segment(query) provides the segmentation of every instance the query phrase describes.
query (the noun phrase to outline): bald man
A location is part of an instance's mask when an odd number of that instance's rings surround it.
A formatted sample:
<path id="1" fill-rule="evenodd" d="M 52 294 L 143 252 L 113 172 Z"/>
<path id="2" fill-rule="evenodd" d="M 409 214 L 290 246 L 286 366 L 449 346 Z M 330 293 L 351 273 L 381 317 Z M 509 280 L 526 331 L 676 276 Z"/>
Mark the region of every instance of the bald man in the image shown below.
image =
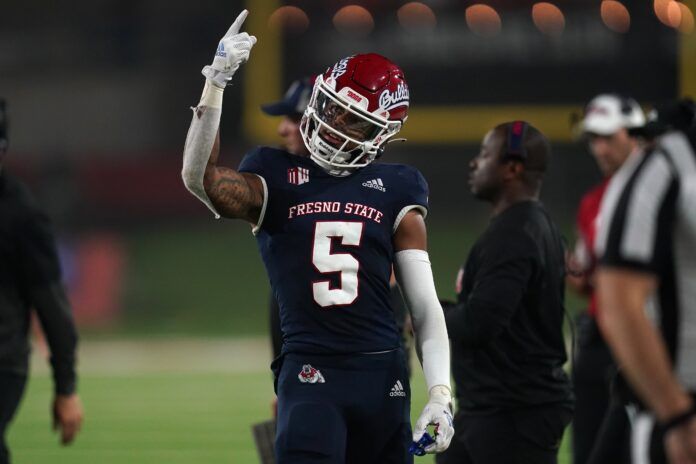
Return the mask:
<path id="1" fill-rule="evenodd" d="M 538 198 L 550 154 L 548 140 L 536 129 L 521 120 L 498 125 L 485 136 L 479 154 L 470 163 L 469 185 L 472 193 L 479 199 L 491 203 L 492 215 L 489 225 L 470 252 L 459 284 L 458 302 L 444 306 L 448 331 L 452 344 L 452 366 L 459 409 L 454 419 L 456 433 L 449 449 L 437 458 L 438 463 L 477 464 L 556 463 L 558 449 L 564 429 L 572 417 L 573 397 L 569 379 L 563 369 L 566 358 L 563 334 L 565 265 L 562 238 Z"/>

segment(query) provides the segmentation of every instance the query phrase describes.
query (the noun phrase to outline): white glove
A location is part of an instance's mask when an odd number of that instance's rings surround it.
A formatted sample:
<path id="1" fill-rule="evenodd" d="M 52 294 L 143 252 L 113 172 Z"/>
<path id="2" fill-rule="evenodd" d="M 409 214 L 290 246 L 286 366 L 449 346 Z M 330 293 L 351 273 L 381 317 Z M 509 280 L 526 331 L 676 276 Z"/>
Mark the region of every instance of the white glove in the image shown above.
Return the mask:
<path id="1" fill-rule="evenodd" d="M 212 64 L 204 67 L 201 73 L 216 86 L 224 89 L 227 84 L 231 79 L 241 64 L 246 62 L 249 58 L 251 49 L 257 40 L 255 36 L 251 36 L 245 32 L 238 33 L 248 14 L 248 9 L 241 12 L 219 43 Z"/>
<path id="2" fill-rule="evenodd" d="M 450 390 L 446 386 L 440 385 L 436 385 L 430 391 L 430 398 L 416 422 L 413 433 L 413 441 L 417 442 L 427 430 L 428 425 L 435 425 L 435 433 L 434 435 L 435 443 L 425 448 L 426 453 L 439 453 L 445 451 L 448 447 L 454 434 L 452 411 L 452 402 Z"/>

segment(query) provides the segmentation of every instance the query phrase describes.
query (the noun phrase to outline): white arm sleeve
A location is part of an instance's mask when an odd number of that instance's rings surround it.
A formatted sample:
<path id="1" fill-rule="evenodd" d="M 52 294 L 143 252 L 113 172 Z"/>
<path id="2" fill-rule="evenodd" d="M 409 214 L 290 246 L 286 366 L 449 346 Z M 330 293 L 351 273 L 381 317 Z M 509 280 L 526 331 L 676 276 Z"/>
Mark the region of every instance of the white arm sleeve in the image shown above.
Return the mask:
<path id="1" fill-rule="evenodd" d="M 450 348 L 444 314 L 437 296 L 428 253 L 422 250 L 411 249 L 397 252 L 394 261 L 396 278 L 411 314 L 416 340 L 417 349 L 420 355 L 428 391 L 439 384 L 450 389 Z"/>
<path id="2" fill-rule="evenodd" d="M 214 214 L 216 219 L 220 217 L 205 191 L 203 180 L 207 164 L 209 160 L 221 119 L 223 89 L 214 85 L 207 80 L 198 107 L 192 108 L 194 115 L 187 136 L 184 149 L 182 178 L 187 189 L 207 206 Z"/>

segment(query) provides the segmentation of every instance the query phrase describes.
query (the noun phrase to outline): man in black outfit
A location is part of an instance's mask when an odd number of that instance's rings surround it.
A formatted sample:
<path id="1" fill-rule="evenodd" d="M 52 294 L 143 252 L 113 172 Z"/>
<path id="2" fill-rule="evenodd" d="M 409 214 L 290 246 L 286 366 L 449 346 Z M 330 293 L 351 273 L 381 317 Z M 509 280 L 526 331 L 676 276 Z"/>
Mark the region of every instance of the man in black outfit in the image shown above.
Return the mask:
<path id="1" fill-rule="evenodd" d="M 54 241 L 46 216 L 42 213 L 25 187 L 17 180 L 9 176 L 0 164 L 0 464 L 9 464 L 9 453 L 5 441 L 5 432 L 14 415 L 23 393 L 28 373 L 30 315 L 31 307 L 35 309 L 50 347 L 55 393 L 52 409 L 54 429 L 60 428 L 62 444 L 68 444 L 73 440 L 79 430 L 82 419 L 82 406 L 76 391 L 75 356 L 77 337 L 71 314 L 70 307 L 61 283 L 61 275 Z M 0 99 L 0 163 L 8 149 L 4 100 Z"/>
<path id="2" fill-rule="evenodd" d="M 455 436 L 448 450 L 437 457 L 438 464 L 538 464 L 555 463 L 564 429 L 572 418 L 573 397 L 569 379 L 563 369 L 566 358 L 563 334 L 565 262 L 562 238 L 538 199 L 544 173 L 550 158 L 550 149 L 547 139 L 536 129 L 522 120 L 498 125 L 485 136 L 479 154 L 470 164 L 469 185 L 474 196 L 492 204 L 492 218 L 487 229 L 472 248 L 464 269 L 462 285 L 457 302 L 445 306 L 447 326 L 452 345 L 452 367 L 459 410 L 454 418 Z"/>

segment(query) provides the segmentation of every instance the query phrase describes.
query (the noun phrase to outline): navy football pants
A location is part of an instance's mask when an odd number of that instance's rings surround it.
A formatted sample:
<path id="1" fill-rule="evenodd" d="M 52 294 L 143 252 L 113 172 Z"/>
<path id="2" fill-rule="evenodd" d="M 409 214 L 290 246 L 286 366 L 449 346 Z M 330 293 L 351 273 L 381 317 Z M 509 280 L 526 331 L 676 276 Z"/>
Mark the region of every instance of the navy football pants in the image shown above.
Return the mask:
<path id="1" fill-rule="evenodd" d="M 404 354 L 400 349 L 386 353 L 363 355 L 317 355 L 287 354 L 275 367 L 277 378 L 278 412 L 276 436 L 276 464 L 313 464 L 317 463 L 336 464 L 348 463 L 411 464 L 414 459 L 406 452 L 412 440 L 410 422 L 410 390 Z M 302 382 L 299 376 L 306 364 L 320 372 L 325 382 Z"/>

